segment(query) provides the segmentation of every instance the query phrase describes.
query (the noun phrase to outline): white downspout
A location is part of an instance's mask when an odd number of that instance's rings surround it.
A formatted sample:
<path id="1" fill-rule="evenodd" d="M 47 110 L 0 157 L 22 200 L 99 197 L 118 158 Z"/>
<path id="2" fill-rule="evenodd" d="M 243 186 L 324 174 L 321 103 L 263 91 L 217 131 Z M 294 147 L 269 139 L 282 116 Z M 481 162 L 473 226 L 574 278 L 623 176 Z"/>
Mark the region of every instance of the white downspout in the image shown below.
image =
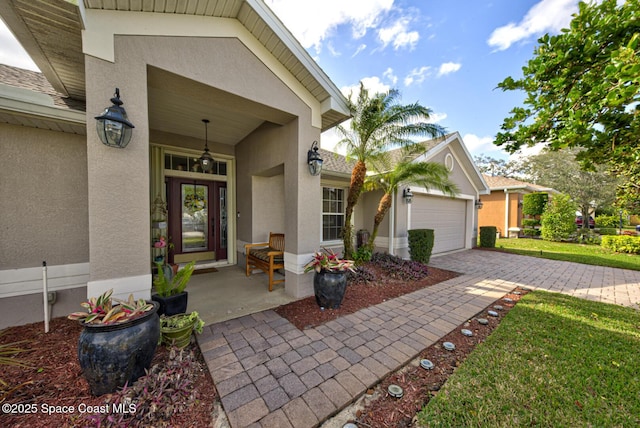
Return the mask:
<path id="1" fill-rule="evenodd" d="M 43 296 L 44 318 L 44 325 L 45 333 L 49 333 L 49 307 L 48 296 L 47 273 L 47 268 L 46 261 L 42 261 L 43 279 Z"/>
<path id="2" fill-rule="evenodd" d="M 505 188 L 505 221 L 503 233 L 506 238 L 508 236 L 509 212 L 509 194 L 507 190 Z"/>
<path id="3" fill-rule="evenodd" d="M 394 255 L 394 244 L 393 246 L 394 239 L 395 229 L 394 231 L 395 211 L 396 205 L 397 189 L 393 195 L 389 218 L 389 235 L 388 250 L 389 254 Z"/>

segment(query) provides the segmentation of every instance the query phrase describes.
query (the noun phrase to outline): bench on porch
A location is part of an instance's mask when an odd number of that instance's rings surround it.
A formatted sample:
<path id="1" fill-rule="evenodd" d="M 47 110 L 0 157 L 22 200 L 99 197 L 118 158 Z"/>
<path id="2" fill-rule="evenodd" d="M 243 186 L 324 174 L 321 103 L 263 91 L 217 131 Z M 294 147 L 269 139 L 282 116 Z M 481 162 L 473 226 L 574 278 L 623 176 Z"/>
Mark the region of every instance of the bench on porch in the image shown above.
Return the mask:
<path id="1" fill-rule="evenodd" d="M 260 269 L 269 275 L 269 291 L 273 291 L 273 285 L 284 282 L 284 279 L 274 280 L 274 272 L 280 269 L 284 269 L 284 244 L 285 246 L 284 234 L 280 233 L 270 233 L 269 242 L 263 243 L 245 244 L 246 264 L 246 276 L 250 276 L 253 269 Z"/>

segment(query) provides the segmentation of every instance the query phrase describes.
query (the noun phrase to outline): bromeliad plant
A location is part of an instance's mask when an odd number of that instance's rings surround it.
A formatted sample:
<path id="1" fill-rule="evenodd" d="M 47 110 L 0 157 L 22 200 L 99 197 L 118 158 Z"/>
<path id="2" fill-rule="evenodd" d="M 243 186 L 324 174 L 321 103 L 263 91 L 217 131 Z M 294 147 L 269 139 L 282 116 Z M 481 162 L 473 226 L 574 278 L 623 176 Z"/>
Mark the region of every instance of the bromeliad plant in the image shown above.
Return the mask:
<path id="1" fill-rule="evenodd" d="M 162 263 L 156 263 L 159 272 L 153 282 L 156 293 L 162 297 L 168 297 L 182 293 L 185 289 L 195 268 L 195 261 L 192 261 L 183 268 L 178 271 L 173 278 L 169 278 L 165 275 Z"/>
<path id="2" fill-rule="evenodd" d="M 117 298 L 112 299 L 113 289 L 110 289 L 98 297 L 92 297 L 86 302 L 81 303 L 81 306 L 85 308 L 87 312 L 75 312 L 68 315 L 68 319 L 81 321 L 86 324 L 103 324 L 105 325 L 122 323 L 139 317 L 140 315 L 153 309 L 154 305 L 142 299 L 134 300 L 132 293 L 126 302 Z M 112 304 L 115 299 L 117 305 Z"/>
<path id="3" fill-rule="evenodd" d="M 334 272 L 349 271 L 354 271 L 354 261 L 352 260 L 342 259 L 330 249 L 323 248 L 322 250 L 315 253 L 311 261 L 304 266 L 304 272 L 306 273 L 314 269 L 317 273 L 324 271 Z"/>

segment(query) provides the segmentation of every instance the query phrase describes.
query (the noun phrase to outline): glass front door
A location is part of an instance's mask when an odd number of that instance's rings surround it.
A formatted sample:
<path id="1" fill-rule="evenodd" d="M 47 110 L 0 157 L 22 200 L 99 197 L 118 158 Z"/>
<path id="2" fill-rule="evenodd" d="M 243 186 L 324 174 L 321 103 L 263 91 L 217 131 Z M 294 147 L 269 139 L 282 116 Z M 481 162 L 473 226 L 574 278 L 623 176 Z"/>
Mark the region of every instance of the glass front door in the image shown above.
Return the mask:
<path id="1" fill-rule="evenodd" d="M 169 178 L 167 182 L 169 221 L 169 233 L 173 246 L 170 256 L 170 261 L 178 263 L 194 260 L 219 260 L 227 258 L 227 246 L 226 183 L 200 180 L 191 180 L 180 178 Z"/>

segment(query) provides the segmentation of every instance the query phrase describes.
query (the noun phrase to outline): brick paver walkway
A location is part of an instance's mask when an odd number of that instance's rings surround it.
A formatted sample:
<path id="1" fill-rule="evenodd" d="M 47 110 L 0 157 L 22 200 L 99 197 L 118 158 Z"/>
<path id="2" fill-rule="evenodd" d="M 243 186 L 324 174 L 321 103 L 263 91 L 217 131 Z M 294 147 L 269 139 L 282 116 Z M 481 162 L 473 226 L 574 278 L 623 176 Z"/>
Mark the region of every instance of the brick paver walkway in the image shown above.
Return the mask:
<path id="1" fill-rule="evenodd" d="M 636 307 L 640 301 L 640 272 L 592 266 L 477 250 L 471 250 L 432 259 L 431 266 L 463 273 L 458 277 L 340 318 L 317 327 L 301 331 L 271 310 L 208 326 L 198 340 L 227 416 L 232 427 L 313 427 L 345 407 L 388 374 L 402 367 L 418 356 L 421 351 L 517 286 L 560 292 L 583 298 Z"/>

